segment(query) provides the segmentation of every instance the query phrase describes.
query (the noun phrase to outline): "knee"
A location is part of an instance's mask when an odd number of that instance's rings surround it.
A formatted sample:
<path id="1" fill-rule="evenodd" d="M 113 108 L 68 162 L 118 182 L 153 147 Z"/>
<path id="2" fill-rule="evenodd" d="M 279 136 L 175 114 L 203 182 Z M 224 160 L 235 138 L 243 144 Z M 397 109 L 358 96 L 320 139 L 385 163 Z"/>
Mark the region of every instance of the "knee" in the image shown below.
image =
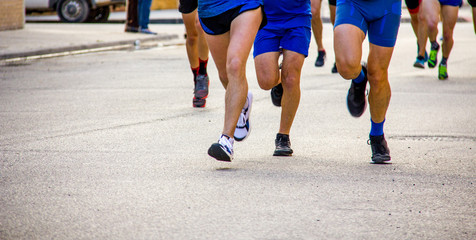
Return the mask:
<path id="1" fill-rule="evenodd" d="M 433 31 L 438 29 L 438 21 L 439 23 L 438 19 L 428 19 L 427 21 L 427 25 L 430 30 Z"/>
<path id="2" fill-rule="evenodd" d="M 242 77 L 243 74 L 244 76 L 245 66 L 245 62 L 237 58 L 232 58 L 228 60 L 227 59 L 226 70 L 229 76 L 238 77 Z"/>
<path id="3" fill-rule="evenodd" d="M 300 81 L 299 77 L 295 76 L 286 76 L 282 81 L 283 89 L 286 89 L 286 91 L 291 92 L 295 89 L 299 89 L 300 87 Z"/>
<path id="4" fill-rule="evenodd" d="M 336 63 L 339 74 L 345 79 L 353 79 L 357 77 L 360 73 L 361 66 L 360 62 L 356 62 L 356 63 L 344 60 L 339 61 L 338 59 L 336 62 Z"/>
<path id="5" fill-rule="evenodd" d="M 378 70 L 376 71 L 369 71 L 367 74 L 367 78 L 369 82 L 371 88 L 373 92 L 378 93 L 385 92 L 390 95 L 390 92 L 389 87 L 390 87 L 387 76 L 387 72 Z"/>
<path id="6" fill-rule="evenodd" d="M 448 43 L 452 42 L 453 40 L 453 32 L 451 31 L 444 31 L 443 34 L 443 42 Z"/>
<path id="7" fill-rule="evenodd" d="M 187 34 L 186 44 L 189 46 L 195 46 L 193 45 L 197 44 L 198 40 L 198 35 L 192 34 Z"/>

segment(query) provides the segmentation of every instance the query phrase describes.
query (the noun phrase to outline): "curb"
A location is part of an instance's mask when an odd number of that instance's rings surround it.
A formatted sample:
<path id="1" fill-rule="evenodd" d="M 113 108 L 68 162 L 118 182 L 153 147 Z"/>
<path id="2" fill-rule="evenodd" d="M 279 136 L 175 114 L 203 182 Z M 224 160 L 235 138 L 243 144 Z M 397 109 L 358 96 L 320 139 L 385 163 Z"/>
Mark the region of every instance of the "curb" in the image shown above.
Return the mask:
<path id="1" fill-rule="evenodd" d="M 171 35 L 163 34 L 161 35 L 146 38 L 126 40 L 122 40 L 99 43 L 84 44 L 72 46 L 54 48 L 50 48 L 38 50 L 22 52 L 5 54 L 0 55 L 0 60 L 6 60 L 18 58 L 25 58 L 50 54 L 55 54 L 69 52 L 82 51 L 86 50 L 97 49 L 108 48 L 116 46 L 130 47 L 135 46 L 137 39 L 142 43 L 146 43 L 166 41 L 177 39 L 180 37 L 175 34 Z"/>

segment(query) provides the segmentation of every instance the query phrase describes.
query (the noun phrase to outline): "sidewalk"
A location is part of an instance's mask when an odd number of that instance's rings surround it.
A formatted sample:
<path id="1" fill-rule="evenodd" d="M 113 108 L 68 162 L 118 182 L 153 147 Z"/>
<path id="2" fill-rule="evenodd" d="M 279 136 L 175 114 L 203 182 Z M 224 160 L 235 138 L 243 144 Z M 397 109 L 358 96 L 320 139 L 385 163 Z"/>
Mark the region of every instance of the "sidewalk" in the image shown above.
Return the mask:
<path id="1" fill-rule="evenodd" d="M 152 11 L 150 16 L 151 26 L 151 30 L 160 32 L 156 35 L 150 35 L 134 33 L 124 33 L 124 23 L 126 12 L 112 12 L 108 23 L 94 24 L 95 23 L 82 24 L 74 24 L 60 23 L 57 15 L 37 16 L 26 16 L 26 23 L 24 29 L 8 31 L 0 31 L 0 60 L 28 57 L 49 54 L 66 53 L 76 51 L 86 51 L 92 49 L 97 50 L 115 48 L 129 48 L 134 46 L 138 40 L 142 43 L 151 43 L 171 40 L 174 39 L 181 39 L 184 31 L 181 18 L 181 14 L 175 9 L 170 10 L 160 10 Z M 460 9 L 459 16 L 459 21 L 471 21 L 471 10 L 467 3 Z M 329 22 L 329 9 L 325 0 L 320 11 L 324 22 Z M 410 17 L 406 8 L 402 8 L 402 22 L 409 22 Z M 173 23 L 172 27 L 156 27 L 160 23 Z"/>

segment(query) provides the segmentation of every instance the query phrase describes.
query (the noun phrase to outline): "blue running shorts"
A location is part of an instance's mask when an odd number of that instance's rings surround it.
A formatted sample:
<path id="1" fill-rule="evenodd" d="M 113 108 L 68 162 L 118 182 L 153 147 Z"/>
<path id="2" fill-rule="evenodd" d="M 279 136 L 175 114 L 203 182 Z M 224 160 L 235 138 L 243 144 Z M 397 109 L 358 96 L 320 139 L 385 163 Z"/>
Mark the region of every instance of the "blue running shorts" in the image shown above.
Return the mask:
<path id="1" fill-rule="evenodd" d="M 269 52 L 279 52 L 280 48 L 293 51 L 302 54 L 306 57 L 308 56 L 308 51 L 310 43 L 311 35 L 311 27 L 298 27 L 286 29 L 270 29 L 265 27 L 259 31 L 255 39 L 254 46 L 253 56 L 255 57 L 261 54 Z"/>
<path id="2" fill-rule="evenodd" d="M 443 5 L 455 6 L 460 7 L 462 4 L 462 0 L 439 0 L 440 4 Z"/>
<path id="3" fill-rule="evenodd" d="M 394 47 L 395 45 L 400 24 L 402 0 L 369 0 L 365 1 L 353 0 L 337 0 L 337 5 L 335 27 L 341 24 L 351 24 L 360 28 L 364 33 L 369 35 L 369 42 L 376 45 L 384 47 Z"/>

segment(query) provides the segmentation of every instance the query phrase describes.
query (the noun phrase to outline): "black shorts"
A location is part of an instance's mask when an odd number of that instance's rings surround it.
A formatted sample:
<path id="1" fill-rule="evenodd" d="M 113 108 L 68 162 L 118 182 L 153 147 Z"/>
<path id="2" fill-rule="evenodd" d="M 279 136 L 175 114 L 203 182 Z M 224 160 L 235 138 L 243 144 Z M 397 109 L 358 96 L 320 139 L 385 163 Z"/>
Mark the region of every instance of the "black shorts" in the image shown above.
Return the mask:
<path id="1" fill-rule="evenodd" d="M 193 12 L 198 6 L 198 0 L 180 0 L 178 9 L 180 13 L 187 14 Z"/>
<path id="2" fill-rule="evenodd" d="M 472 8 L 476 7 L 476 0 L 468 0 L 468 3 L 472 6 L 470 7 L 474 7 Z"/>
<path id="3" fill-rule="evenodd" d="M 329 5 L 336 6 L 336 0 L 330 0 L 328 1 Z"/>
<path id="4" fill-rule="evenodd" d="M 260 6 L 263 14 L 263 19 L 260 26 L 260 29 L 264 27 L 267 22 L 266 15 L 263 9 L 262 5 L 255 7 L 250 8 L 245 4 L 240 6 L 239 6 L 226 11 L 216 16 L 207 18 L 199 18 L 201 24 L 203 29 L 207 34 L 212 35 L 220 35 L 225 33 L 229 31 L 231 26 L 231 22 L 238 16 L 242 13 L 249 10 L 254 10 Z"/>

